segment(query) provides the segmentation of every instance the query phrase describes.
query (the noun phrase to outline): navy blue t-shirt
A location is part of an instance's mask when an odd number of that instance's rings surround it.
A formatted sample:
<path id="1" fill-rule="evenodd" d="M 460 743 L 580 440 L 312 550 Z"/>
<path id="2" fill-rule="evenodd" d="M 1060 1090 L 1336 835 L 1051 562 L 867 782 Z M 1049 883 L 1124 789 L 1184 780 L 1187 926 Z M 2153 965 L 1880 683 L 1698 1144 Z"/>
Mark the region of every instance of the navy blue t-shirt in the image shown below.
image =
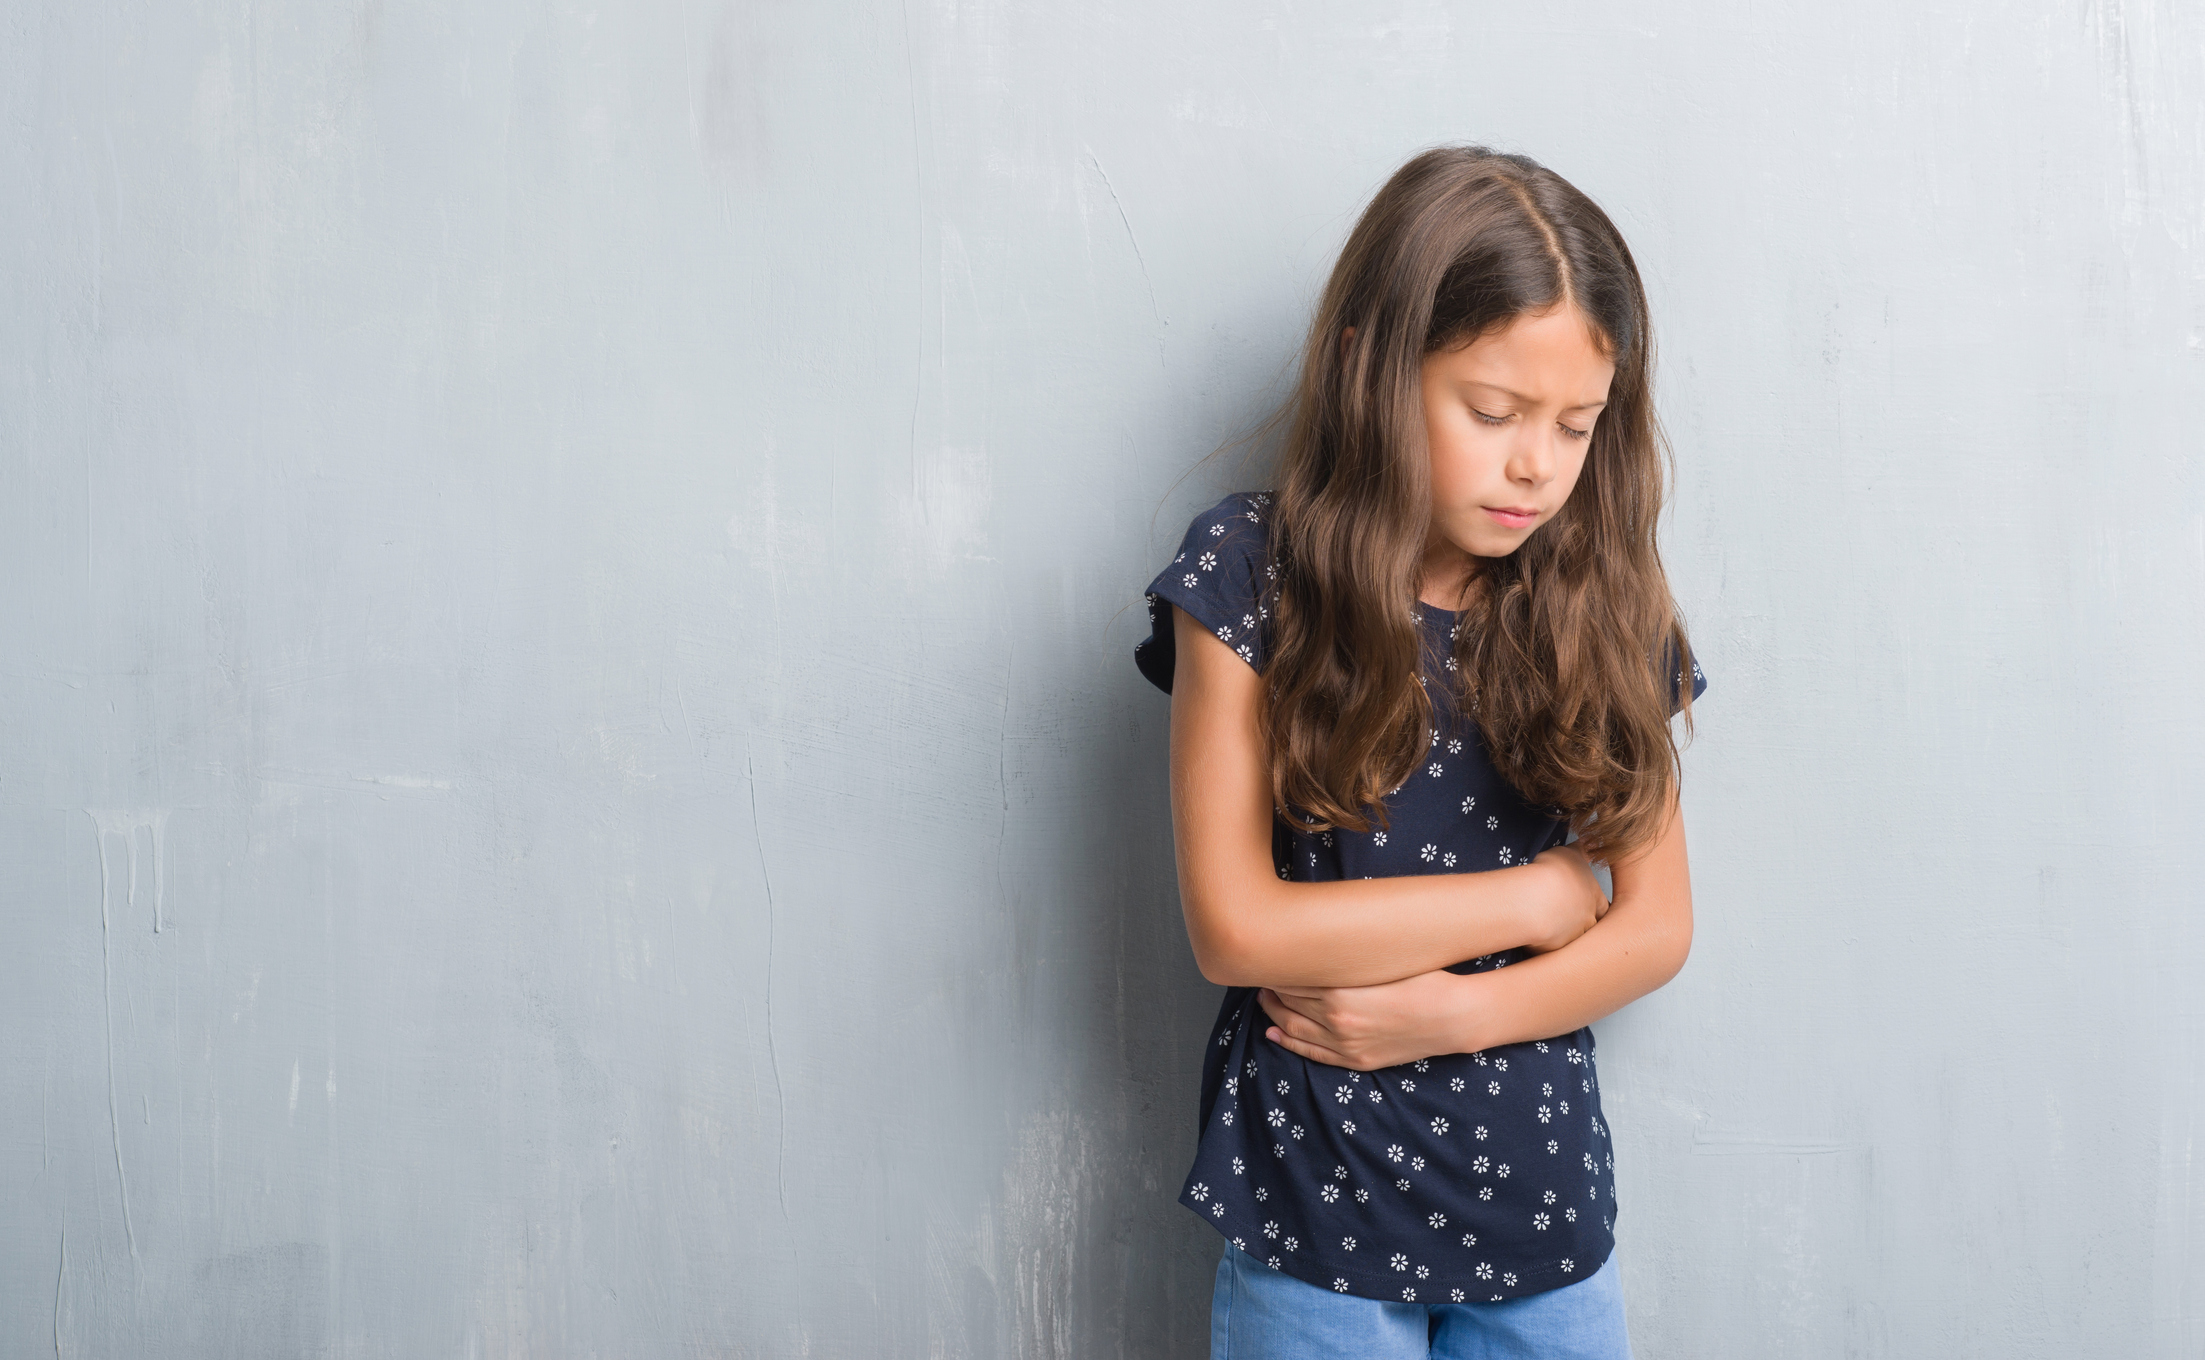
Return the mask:
<path id="1" fill-rule="evenodd" d="M 1613 1144 L 1602 1116 L 1591 1029 L 1472 1054 L 1441 1055 L 1367 1073 L 1312 1062 L 1262 1037 L 1270 1022 L 1252 987 L 1228 988 L 1203 1059 L 1199 1149 L 1179 1199 L 1231 1241 L 1271 1267 L 1321 1287 L 1375 1299 L 1429 1303 L 1500 1300 L 1541 1292 L 1589 1277 L 1611 1253 L 1616 1209 Z M 1526 802 L 1491 766 L 1476 722 L 1457 711 L 1452 685 L 1424 677 L 1434 716 L 1428 751 L 1406 783 L 1385 798 L 1385 830 L 1307 834 L 1282 817 L 1274 819 L 1274 861 L 1281 877 L 1297 881 L 1471 872 L 1519 865 L 1567 839 L 1566 817 Z M 1235 493 L 1195 518 L 1173 562 L 1147 587 L 1152 633 L 1135 650 L 1141 673 L 1168 693 L 1176 661 L 1170 604 L 1185 611 L 1262 670 L 1274 582 L 1268 558 L 1268 493 Z M 1458 614 L 1420 603 L 1409 606 L 1425 635 L 1427 658 L 1451 679 Z M 1451 966 L 1459 974 L 1501 968 L 1530 955 L 1518 948 Z M 1693 665 L 1693 696 L 1705 690 L 1705 677 Z"/>

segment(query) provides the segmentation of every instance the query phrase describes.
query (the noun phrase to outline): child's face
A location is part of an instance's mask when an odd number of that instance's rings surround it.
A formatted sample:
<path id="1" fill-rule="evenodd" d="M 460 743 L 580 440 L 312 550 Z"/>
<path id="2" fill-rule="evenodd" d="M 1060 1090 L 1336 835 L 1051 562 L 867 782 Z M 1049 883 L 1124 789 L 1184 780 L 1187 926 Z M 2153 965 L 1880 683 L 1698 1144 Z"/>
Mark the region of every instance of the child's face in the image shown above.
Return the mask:
<path id="1" fill-rule="evenodd" d="M 1582 470 L 1594 424 L 1606 402 L 1615 368 L 1597 345 L 1584 315 L 1573 306 L 1522 316 L 1466 346 L 1426 356 L 1422 365 L 1422 392 L 1431 462 L 1434 549 L 1446 544 L 1478 557 L 1508 556 L 1564 505 Z"/>

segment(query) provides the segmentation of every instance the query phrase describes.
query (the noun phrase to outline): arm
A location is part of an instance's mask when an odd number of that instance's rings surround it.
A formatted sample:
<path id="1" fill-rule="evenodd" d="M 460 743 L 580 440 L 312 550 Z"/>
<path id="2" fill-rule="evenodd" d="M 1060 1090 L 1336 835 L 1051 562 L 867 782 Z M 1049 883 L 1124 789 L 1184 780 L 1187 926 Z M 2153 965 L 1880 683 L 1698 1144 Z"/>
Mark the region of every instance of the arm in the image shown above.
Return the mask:
<path id="1" fill-rule="evenodd" d="M 1680 970 L 1689 950 L 1692 930 L 1691 895 L 1681 815 L 1673 795 L 1663 830 L 1649 846 L 1613 867 L 1614 903 L 1597 924 L 1560 949 L 1502 969 L 1464 976 L 1436 972 L 1379 987 L 1265 990 L 1260 999 L 1273 1022 L 1268 1037 L 1306 1058 L 1364 1071 L 1441 1053 L 1468 1052 L 1567 1034 L 1666 984 Z"/>
<path id="2" fill-rule="evenodd" d="M 1191 945 L 1205 978 L 1227 985 L 1358 986 L 1412 977 L 1467 959 L 1519 946 L 1555 948 L 1589 926 L 1607 902 L 1581 854 L 1550 852 L 1528 865 L 1476 873 L 1317 883 L 1286 882 L 1278 877 L 1271 858 L 1273 811 L 1268 758 L 1255 716 L 1262 678 L 1219 639 L 1174 607 L 1175 664 L 1171 716 L 1171 794 L 1181 898 Z"/>

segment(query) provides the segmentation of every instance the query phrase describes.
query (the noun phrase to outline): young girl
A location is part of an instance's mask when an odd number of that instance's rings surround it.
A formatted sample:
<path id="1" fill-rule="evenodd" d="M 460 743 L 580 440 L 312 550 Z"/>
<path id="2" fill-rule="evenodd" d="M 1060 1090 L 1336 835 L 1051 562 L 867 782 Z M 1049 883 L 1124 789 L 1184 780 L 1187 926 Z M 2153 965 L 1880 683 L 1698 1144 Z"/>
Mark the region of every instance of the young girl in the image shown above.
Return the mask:
<path id="1" fill-rule="evenodd" d="M 1652 406 L 1648 307 L 1632 258 L 1612 222 L 1584 194 L 1530 159 L 1468 146 L 1419 154 L 1389 179 L 1358 222 L 1325 289 L 1304 353 L 1275 492 L 1229 495 L 1190 526 L 1178 556 L 1148 587 L 1152 634 L 1136 650 L 1141 672 L 1171 694 L 1171 787 L 1181 900 L 1198 966 L 1228 990 L 1203 1060 L 1200 1148 L 1180 1198 L 1229 1240 L 1215 1278 L 1213 1358 L 1450 1356 L 1627 1357 L 1613 1250 L 1614 1143 L 1601 1111 L 1590 1022 L 1667 982 L 1685 961 L 1692 921 L 1671 717 L 1704 690 L 1656 552 L 1663 450 Z M 1611 867 L 1612 903 L 1590 867 Z"/>

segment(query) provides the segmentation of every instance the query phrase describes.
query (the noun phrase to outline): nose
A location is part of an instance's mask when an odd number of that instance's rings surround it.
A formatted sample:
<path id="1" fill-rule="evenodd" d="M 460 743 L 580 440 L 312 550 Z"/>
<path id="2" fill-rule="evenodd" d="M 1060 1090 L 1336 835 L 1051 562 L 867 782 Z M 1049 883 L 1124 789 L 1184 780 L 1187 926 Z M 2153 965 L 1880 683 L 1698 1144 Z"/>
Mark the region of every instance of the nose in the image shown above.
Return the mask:
<path id="1" fill-rule="evenodd" d="M 1510 452 L 1507 473 L 1511 480 L 1535 488 L 1543 485 L 1554 476 L 1556 465 L 1556 457 L 1549 432 L 1526 421 L 1519 430 Z"/>

